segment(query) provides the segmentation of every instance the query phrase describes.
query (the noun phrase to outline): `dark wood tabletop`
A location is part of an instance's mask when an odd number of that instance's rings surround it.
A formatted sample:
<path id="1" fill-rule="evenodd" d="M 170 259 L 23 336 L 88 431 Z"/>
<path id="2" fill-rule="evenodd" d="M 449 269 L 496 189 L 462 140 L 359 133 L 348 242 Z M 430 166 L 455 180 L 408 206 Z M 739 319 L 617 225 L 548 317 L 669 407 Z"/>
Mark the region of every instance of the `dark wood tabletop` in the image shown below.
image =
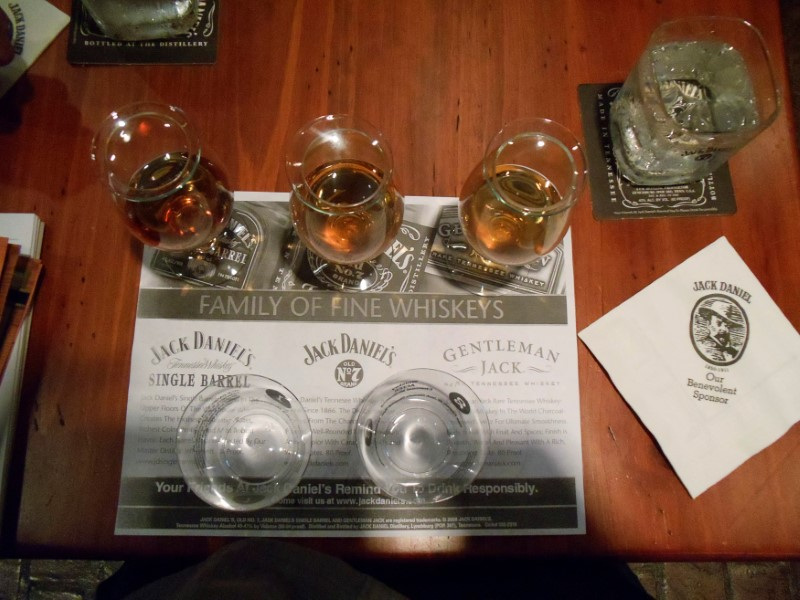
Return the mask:
<path id="1" fill-rule="evenodd" d="M 289 191 L 282 164 L 288 137 L 307 120 L 326 113 L 354 113 L 379 126 L 393 147 L 398 186 L 408 195 L 454 196 L 500 125 L 517 117 L 540 116 L 555 119 L 583 138 L 577 91 L 579 84 L 623 81 L 657 24 L 680 15 L 729 14 L 750 20 L 763 33 L 779 73 L 785 104 L 775 123 L 729 162 L 738 209 L 734 215 L 611 221 L 595 221 L 588 188 L 574 214 L 572 226 L 577 323 L 579 331 L 718 238 L 726 236 L 796 329 L 800 327 L 800 174 L 777 0 L 379 0 L 309 1 L 223 0 L 220 11 L 218 59 L 214 65 L 72 66 L 66 58 L 68 30 L 63 31 L 0 103 L 0 211 L 37 213 L 45 223 L 43 280 L 36 299 L 4 518 L 3 553 L 16 556 L 101 557 L 205 555 L 230 540 L 218 538 L 114 536 L 133 334 L 142 250 L 115 213 L 88 154 L 95 127 L 111 109 L 140 99 L 180 105 L 223 161 L 237 190 Z M 800 425 L 693 501 L 654 440 L 616 390 L 604 369 L 578 340 L 587 532 L 584 536 L 542 537 L 303 539 L 299 542 L 343 556 L 613 556 L 631 560 L 800 558 Z M 71 0 L 52 0 L 69 14 Z"/>

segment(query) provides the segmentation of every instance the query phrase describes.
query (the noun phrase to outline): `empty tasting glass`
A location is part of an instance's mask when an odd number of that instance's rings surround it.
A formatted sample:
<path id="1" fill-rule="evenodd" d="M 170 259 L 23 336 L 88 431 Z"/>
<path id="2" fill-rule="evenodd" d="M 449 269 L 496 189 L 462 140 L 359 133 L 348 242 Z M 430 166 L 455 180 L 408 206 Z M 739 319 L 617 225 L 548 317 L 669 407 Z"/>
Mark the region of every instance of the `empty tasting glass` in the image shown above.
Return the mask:
<path id="1" fill-rule="evenodd" d="M 484 259 L 508 266 L 525 265 L 553 250 L 563 238 L 569 226 L 571 213 L 581 194 L 586 172 L 585 158 L 580 144 L 567 129 L 550 119 L 528 119 L 511 123 L 496 134 L 490 143 L 482 162 L 477 165 L 463 186 L 459 201 L 459 214 L 464 233 L 471 247 Z"/>
<path id="2" fill-rule="evenodd" d="M 675 185 L 699 180 L 724 164 L 729 158 L 774 121 L 780 106 L 780 95 L 767 50 L 759 32 L 748 22 L 732 17 L 692 17 L 664 23 L 654 31 L 644 52 L 611 105 L 611 132 L 613 150 L 619 173 L 636 185 Z"/>
<path id="3" fill-rule="evenodd" d="M 227 510 L 254 510 L 272 505 L 291 493 L 301 479 L 310 458 L 312 435 L 306 414 L 296 397 L 283 385 L 268 378 L 254 375 L 242 375 L 238 388 L 211 386 L 201 391 L 189 404 L 182 415 L 177 436 L 177 453 L 180 467 L 186 481 L 195 494 L 210 505 Z"/>
<path id="4" fill-rule="evenodd" d="M 375 259 L 387 249 L 397 234 L 403 218 L 404 202 L 393 183 L 393 164 L 390 150 L 381 133 L 368 123 L 347 115 L 327 115 L 314 120 L 299 130 L 290 144 L 286 159 L 287 174 L 292 188 L 290 204 L 294 227 L 300 239 L 310 251 L 334 265 L 355 265 Z"/>
<path id="5" fill-rule="evenodd" d="M 483 465 L 491 439 L 488 419 L 477 396 L 464 382 L 447 373 L 430 369 L 413 369 L 389 378 L 374 389 L 364 398 L 357 411 L 353 431 L 361 461 L 370 479 L 388 495 L 412 503 L 431 503 L 446 500 L 462 492 L 477 476 Z"/>
<path id="6" fill-rule="evenodd" d="M 211 160 L 183 111 L 177 107 L 148 102 L 141 102 L 115 110 L 103 121 L 93 140 L 92 157 L 99 167 L 102 179 L 110 191 L 115 205 L 131 232 L 144 243 L 164 251 L 183 252 L 200 249 L 207 254 L 213 254 L 215 239 L 224 229 L 230 219 L 233 197 L 221 168 Z"/>

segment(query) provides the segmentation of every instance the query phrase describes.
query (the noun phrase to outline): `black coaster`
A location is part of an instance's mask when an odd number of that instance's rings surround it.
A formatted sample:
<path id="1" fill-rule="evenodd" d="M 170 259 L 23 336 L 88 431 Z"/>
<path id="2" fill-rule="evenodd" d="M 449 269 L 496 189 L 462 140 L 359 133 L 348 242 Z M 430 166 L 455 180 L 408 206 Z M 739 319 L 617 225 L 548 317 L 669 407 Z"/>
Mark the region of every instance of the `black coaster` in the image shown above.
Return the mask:
<path id="1" fill-rule="evenodd" d="M 612 149 L 609 123 L 611 102 L 621 87 L 620 83 L 584 84 L 579 86 L 579 99 L 583 122 L 594 217 L 599 220 L 683 216 L 728 215 L 736 213 L 735 197 L 727 163 L 700 181 L 688 184 L 669 186 L 640 186 L 631 184 L 618 173 Z"/>
<path id="2" fill-rule="evenodd" d="M 213 64 L 217 56 L 218 21 L 217 16 L 221 0 L 199 0 L 200 13 L 197 24 L 186 34 L 170 38 L 138 41 L 122 41 L 111 39 L 102 33 L 84 8 L 81 0 L 73 0 L 71 25 L 67 54 L 69 62 L 73 64 Z"/>
<path id="3" fill-rule="evenodd" d="M 463 285 L 467 290 L 484 295 L 501 295 L 506 293 L 555 295 L 564 293 L 563 269 L 565 258 L 563 245 L 559 244 L 555 249 L 523 266 L 506 266 L 483 259 L 470 247 L 460 225 L 457 206 L 445 206 L 441 210 L 426 272 L 450 279 Z"/>
<path id="4" fill-rule="evenodd" d="M 229 224 L 210 246 L 196 250 L 183 253 L 175 253 L 155 250 L 150 265 L 153 270 L 168 276 L 202 285 L 223 288 L 244 289 L 260 247 L 268 247 L 271 235 L 270 228 L 265 227 L 258 215 L 237 205 L 233 210 Z"/>

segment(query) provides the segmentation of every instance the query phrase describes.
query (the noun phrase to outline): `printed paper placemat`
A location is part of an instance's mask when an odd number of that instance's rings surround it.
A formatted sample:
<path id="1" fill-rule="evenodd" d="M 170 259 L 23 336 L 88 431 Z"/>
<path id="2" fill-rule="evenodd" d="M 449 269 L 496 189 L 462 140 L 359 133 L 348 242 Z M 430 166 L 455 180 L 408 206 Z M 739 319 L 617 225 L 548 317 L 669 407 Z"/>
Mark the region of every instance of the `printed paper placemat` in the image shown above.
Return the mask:
<path id="1" fill-rule="evenodd" d="M 571 244 L 568 236 L 553 257 L 515 276 L 491 273 L 495 285 L 514 284 L 492 296 L 473 295 L 465 281 L 470 269 L 482 283 L 486 275 L 451 223 L 455 198 L 407 197 L 404 221 L 393 245 L 376 261 L 358 268 L 353 280 L 369 279 L 370 291 L 333 291 L 351 281 L 350 268 L 324 270 L 297 242 L 292 231 L 287 194 L 237 193 L 231 239 L 215 269 L 203 269 L 192 283 L 168 277 L 172 263 L 150 249 L 145 251 L 133 348 L 123 464 L 116 533 L 132 535 L 268 535 L 295 536 L 541 535 L 585 533 L 584 501 Z M 186 487 L 176 458 L 175 437 L 181 414 L 193 396 L 211 382 L 225 382 L 247 372 L 276 379 L 298 397 L 311 421 L 313 437 L 310 465 L 299 485 L 275 506 L 250 513 L 231 513 L 206 505 Z M 487 459 L 477 479 L 460 495 L 435 505 L 413 506 L 382 494 L 376 485 L 363 478 L 348 429 L 360 399 L 389 376 L 419 366 L 451 373 L 471 387 L 488 411 L 492 437 Z M 457 271 L 446 266 L 462 262 Z"/>

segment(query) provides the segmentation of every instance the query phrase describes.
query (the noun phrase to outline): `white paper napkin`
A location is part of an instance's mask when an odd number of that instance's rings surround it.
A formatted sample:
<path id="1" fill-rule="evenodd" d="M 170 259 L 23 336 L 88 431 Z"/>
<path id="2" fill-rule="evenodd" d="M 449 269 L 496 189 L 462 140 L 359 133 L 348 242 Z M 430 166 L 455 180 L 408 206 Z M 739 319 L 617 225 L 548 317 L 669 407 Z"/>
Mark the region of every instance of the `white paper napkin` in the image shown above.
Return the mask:
<path id="1" fill-rule="evenodd" d="M 620 393 L 654 436 L 691 496 L 695 498 L 744 462 L 782 436 L 800 417 L 800 336 L 726 239 L 722 237 L 580 332 L 579 336 L 605 368 Z"/>
<path id="2" fill-rule="evenodd" d="M 11 2 L 0 2 L 0 9 L 6 13 L 12 23 L 13 31 L 12 39 L 16 52 L 14 59 L 7 65 L 0 67 L 0 98 L 11 87 L 34 62 L 62 29 L 69 23 L 69 16 L 44 0 L 15 0 Z"/>

